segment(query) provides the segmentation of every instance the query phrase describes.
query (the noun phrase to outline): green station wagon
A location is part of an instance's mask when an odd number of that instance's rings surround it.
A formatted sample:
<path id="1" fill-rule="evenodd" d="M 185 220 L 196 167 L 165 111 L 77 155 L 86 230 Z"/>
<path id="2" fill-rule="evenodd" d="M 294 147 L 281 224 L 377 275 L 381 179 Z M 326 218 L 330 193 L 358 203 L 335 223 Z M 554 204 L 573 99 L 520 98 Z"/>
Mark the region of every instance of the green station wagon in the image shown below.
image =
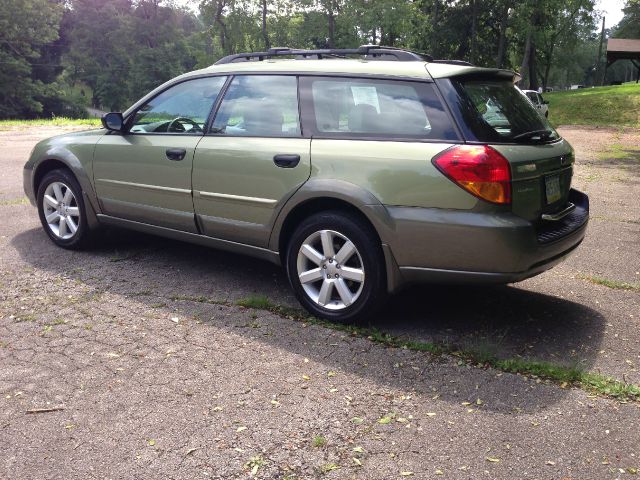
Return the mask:
<path id="1" fill-rule="evenodd" d="M 93 231 L 101 225 L 118 226 L 251 255 L 283 265 L 298 300 L 315 316 L 346 322 L 373 312 L 390 292 L 414 282 L 505 283 L 521 281 L 553 267 L 577 247 L 584 237 L 588 219 L 588 197 L 570 187 L 575 153 L 514 85 L 515 72 L 477 67 L 462 62 L 434 60 L 425 55 L 389 47 L 367 46 L 345 50 L 277 50 L 228 56 L 208 68 L 182 75 L 158 87 L 123 113 L 107 113 L 103 118 L 104 128 L 54 137 L 38 143 L 24 169 L 24 187 L 52 241 L 63 248 L 86 247 Z"/>

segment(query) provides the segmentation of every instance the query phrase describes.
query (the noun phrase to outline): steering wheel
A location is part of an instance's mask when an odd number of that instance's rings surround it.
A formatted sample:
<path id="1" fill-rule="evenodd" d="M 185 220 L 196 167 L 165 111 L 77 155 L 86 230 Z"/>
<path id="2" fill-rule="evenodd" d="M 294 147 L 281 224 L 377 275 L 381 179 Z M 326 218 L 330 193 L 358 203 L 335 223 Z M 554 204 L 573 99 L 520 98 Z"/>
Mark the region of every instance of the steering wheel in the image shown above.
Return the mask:
<path id="1" fill-rule="evenodd" d="M 199 132 L 203 132 L 203 130 L 196 122 L 191 119 L 184 117 L 177 117 L 170 122 L 167 127 L 167 132 L 174 132 L 181 133 L 187 131 L 184 127 L 183 123 L 188 123 L 193 127 L 191 131 Z"/>

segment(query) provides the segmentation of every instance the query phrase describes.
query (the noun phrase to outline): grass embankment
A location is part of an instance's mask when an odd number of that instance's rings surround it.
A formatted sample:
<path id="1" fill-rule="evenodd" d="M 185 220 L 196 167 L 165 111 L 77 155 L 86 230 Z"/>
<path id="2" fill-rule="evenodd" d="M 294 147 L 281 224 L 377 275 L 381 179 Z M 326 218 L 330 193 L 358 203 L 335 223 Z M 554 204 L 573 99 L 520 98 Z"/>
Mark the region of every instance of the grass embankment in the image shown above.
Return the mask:
<path id="1" fill-rule="evenodd" d="M 640 84 L 630 83 L 618 86 L 608 86 L 558 92 L 543 93 L 544 98 L 549 101 L 549 119 L 555 125 L 585 125 L 619 127 L 631 127 L 640 128 Z"/>
<path id="2" fill-rule="evenodd" d="M 32 126 L 48 126 L 52 127 L 57 126 L 76 126 L 97 127 L 101 126 L 101 120 L 98 118 L 76 119 L 64 117 L 55 117 L 50 119 L 39 119 L 17 120 L 0 120 L 0 129 L 13 127 Z"/>

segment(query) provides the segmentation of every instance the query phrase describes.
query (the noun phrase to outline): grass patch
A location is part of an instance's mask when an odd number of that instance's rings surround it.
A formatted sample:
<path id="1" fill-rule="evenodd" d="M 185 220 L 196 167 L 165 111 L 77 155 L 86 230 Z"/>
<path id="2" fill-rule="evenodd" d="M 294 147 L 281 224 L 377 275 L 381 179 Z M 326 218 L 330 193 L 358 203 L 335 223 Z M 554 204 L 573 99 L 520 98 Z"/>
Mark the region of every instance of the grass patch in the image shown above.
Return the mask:
<path id="1" fill-rule="evenodd" d="M 274 303 L 263 294 L 244 298 L 234 302 L 216 300 L 205 297 L 177 296 L 171 297 L 172 300 L 191 301 L 201 303 L 230 306 L 234 305 L 254 309 L 265 310 L 282 317 L 347 333 L 352 336 L 367 338 L 371 342 L 392 348 L 399 348 L 439 355 L 453 355 L 468 364 L 482 368 L 490 367 L 504 372 L 527 375 L 549 381 L 564 387 L 573 386 L 595 394 L 624 401 L 633 401 L 640 402 L 640 386 L 623 382 L 602 374 L 587 372 L 575 366 L 567 366 L 548 362 L 519 358 L 501 359 L 489 348 L 466 348 L 443 342 L 426 342 L 406 340 L 374 328 L 328 322 L 311 316 L 303 310 Z"/>
<path id="2" fill-rule="evenodd" d="M 102 126 L 100 118 L 77 119 L 62 117 L 56 117 L 49 119 L 39 119 L 17 120 L 0 120 L 0 130 L 4 127 L 16 127 L 45 126 L 79 126 L 98 127 Z"/>
<path id="3" fill-rule="evenodd" d="M 0 200 L 0 206 L 9 206 L 24 205 L 28 205 L 29 201 L 27 197 L 22 197 L 20 198 L 4 200 Z"/>
<path id="4" fill-rule="evenodd" d="M 549 118 L 554 125 L 591 125 L 619 127 L 624 126 L 640 128 L 640 84 L 631 83 L 618 86 L 599 87 L 548 93 L 543 94 L 544 98 L 549 101 Z"/>
<path id="5" fill-rule="evenodd" d="M 578 277 L 593 284 L 600 285 L 613 289 L 632 291 L 640 291 L 640 284 L 635 284 L 624 282 L 598 277 L 583 275 Z"/>
<path id="6" fill-rule="evenodd" d="M 272 310 L 275 306 L 266 296 L 262 295 L 257 295 L 237 300 L 236 304 L 243 307 L 264 310 Z"/>
<path id="7" fill-rule="evenodd" d="M 618 144 L 613 144 L 606 150 L 599 153 L 598 156 L 600 159 L 611 160 L 636 160 L 640 161 L 640 148 L 628 145 Z"/>
<path id="8" fill-rule="evenodd" d="M 325 446 L 326 446 L 327 442 L 326 438 L 322 436 L 316 436 L 312 439 L 312 443 L 313 447 L 317 448 L 321 448 Z"/>

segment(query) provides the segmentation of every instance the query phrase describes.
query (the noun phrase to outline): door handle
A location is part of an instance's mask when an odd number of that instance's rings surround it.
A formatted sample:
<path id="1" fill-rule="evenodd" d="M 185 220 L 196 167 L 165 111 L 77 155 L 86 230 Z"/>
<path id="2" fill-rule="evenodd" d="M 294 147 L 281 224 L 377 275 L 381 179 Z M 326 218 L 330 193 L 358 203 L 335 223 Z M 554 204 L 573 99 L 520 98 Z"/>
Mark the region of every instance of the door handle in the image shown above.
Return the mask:
<path id="1" fill-rule="evenodd" d="M 300 161 L 300 155 L 294 154 L 276 154 L 273 158 L 275 165 L 282 168 L 293 168 L 297 166 Z"/>
<path id="2" fill-rule="evenodd" d="M 167 159 L 175 161 L 180 161 L 184 159 L 186 154 L 186 149 L 178 148 L 171 148 L 166 150 L 166 155 Z"/>

